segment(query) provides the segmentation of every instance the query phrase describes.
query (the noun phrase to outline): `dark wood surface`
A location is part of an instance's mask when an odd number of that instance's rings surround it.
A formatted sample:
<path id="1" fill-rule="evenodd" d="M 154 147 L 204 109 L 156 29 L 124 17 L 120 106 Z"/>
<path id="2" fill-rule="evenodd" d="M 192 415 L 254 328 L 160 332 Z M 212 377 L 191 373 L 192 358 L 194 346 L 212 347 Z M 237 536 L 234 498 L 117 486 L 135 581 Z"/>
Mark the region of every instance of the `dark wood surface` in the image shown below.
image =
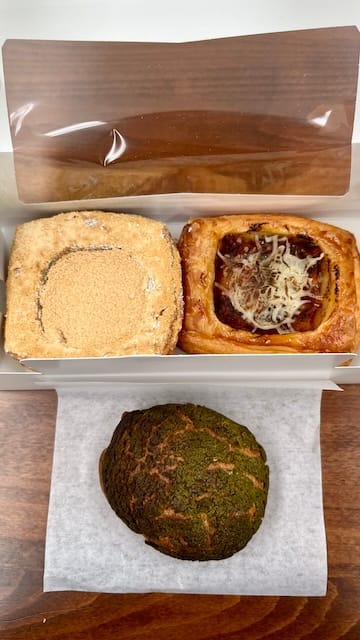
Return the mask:
<path id="1" fill-rule="evenodd" d="M 360 640 L 360 501 L 359 497 L 360 475 L 360 385 L 347 385 L 342 392 L 324 392 L 322 407 L 322 445 L 324 500 L 328 547 L 329 580 L 327 596 L 322 598 L 203 596 L 160 594 L 118 595 L 65 592 L 43 594 L 42 589 L 44 546 L 56 412 L 56 394 L 52 391 L 0 392 L 0 639 L 5 640 L 25 639 L 77 640 L 114 638 L 144 640 L 179 640 L 189 636 L 195 640 L 256 640 L 262 638 L 269 640 L 340 640 Z"/>

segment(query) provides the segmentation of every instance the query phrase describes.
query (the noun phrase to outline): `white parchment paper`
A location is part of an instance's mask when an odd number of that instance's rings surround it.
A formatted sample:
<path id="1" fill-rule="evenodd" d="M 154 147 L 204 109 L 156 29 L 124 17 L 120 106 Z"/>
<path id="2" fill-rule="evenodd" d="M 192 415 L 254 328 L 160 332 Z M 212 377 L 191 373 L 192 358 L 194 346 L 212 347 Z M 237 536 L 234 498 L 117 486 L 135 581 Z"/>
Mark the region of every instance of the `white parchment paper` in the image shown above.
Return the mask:
<path id="1" fill-rule="evenodd" d="M 327 572 L 326 542 L 323 517 L 320 452 L 320 414 L 321 390 L 301 389 L 242 388 L 238 386 L 164 384 L 138 384 L 85 392 L 81 390 L 60 390 L 46 543 L 44 590 L 76 590 L 125 593 L 166 592 L 260 595 L 322 595 L 326 594 Z M 169 402 L 191 402 L 208 406 L 247 426 L 266 450 L 270 469 L 270 485 L 267 508 L 261 527 L 243 550 L 228 559 L 220 561 L 198 562 L 173 559 L 145 544 L 142 537 L 128 529 L 110 508 L 100 488 L 98 476 L 98 463 L 101 452 L 108 444 L 123 411 L 143 408 Z"/>

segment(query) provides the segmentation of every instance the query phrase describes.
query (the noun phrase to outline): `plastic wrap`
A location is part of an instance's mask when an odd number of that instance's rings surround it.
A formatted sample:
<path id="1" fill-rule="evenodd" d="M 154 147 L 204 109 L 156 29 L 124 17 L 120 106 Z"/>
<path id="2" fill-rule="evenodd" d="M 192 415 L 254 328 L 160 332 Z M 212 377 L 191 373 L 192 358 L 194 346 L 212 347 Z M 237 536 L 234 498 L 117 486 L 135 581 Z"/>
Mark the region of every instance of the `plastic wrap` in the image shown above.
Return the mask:
<path id="1" fill-rule="evenodd" d="M 136 43 L 7 40 L 3 49 L 5 82 L 19 198 L 26 203 L 49 202 L 173 193 L 204 193 L 298 195 L 338 195 L 347 192 L 350 177 L 351 147 L 358 70 L 359 32 L 355 27 L 338 27 L 181 43 Z"/>

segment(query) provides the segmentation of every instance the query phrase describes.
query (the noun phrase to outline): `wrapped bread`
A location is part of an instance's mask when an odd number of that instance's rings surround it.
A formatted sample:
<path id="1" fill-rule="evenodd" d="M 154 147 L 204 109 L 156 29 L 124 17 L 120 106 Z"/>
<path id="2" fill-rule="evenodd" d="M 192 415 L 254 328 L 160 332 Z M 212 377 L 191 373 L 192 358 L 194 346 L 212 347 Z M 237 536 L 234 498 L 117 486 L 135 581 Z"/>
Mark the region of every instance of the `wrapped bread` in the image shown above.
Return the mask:
<path id="1" fill-rule="evenodd" d="M 185 306 L 184 321 L 179 343 L 184 351 L 195 353 L 257 353 L 352 352 L 356 350 L 360 340 L 360 269 L 359 254 L 354 237 L 350 232 L 325 223 L 294 215 L 256 214 L 241 214 L 218 217 L 194 219 L 185 226 L 180 237 L 179 248 L 182 259 Z"/>
<path id="2" fill-rule="evenodd" d="M 137 354 L 168 354 L 175 347 L 182 320 L 182 291 L 180 262 L 178 252 L 166 227 L 159 222 L 141 216 L 93 211 L 85 211 L 59 214 L 49 218 L 35 220 L 18 226 L 15 233 L 9 264 L 7 283 L 7 302 L 5 332 L 5 350 L 17 358 L 50 358 L 111 356 Z"/>

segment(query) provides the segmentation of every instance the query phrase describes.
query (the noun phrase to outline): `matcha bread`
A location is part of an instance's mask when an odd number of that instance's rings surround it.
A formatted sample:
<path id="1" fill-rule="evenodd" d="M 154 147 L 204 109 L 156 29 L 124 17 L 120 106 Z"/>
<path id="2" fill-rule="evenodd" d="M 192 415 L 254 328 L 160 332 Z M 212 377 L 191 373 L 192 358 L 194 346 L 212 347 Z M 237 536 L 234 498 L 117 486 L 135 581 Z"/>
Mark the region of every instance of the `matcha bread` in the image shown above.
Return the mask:
<path id="1" fill-rule="evenodd" d="M 166 554 L 180 559 L 195 560 L 219 560 L 232 556 L 247 544 L 261 524 L 265 511 L 269 482 L 269 470 L 266 464 L 266 454 L 253 435 L 247 428 L 206 407 L 190 404 L 165 404 L 124 414 L 100 460 L 100 481 L 110 506 L 130 529 L 144 536 L 146 543 Z"/>

